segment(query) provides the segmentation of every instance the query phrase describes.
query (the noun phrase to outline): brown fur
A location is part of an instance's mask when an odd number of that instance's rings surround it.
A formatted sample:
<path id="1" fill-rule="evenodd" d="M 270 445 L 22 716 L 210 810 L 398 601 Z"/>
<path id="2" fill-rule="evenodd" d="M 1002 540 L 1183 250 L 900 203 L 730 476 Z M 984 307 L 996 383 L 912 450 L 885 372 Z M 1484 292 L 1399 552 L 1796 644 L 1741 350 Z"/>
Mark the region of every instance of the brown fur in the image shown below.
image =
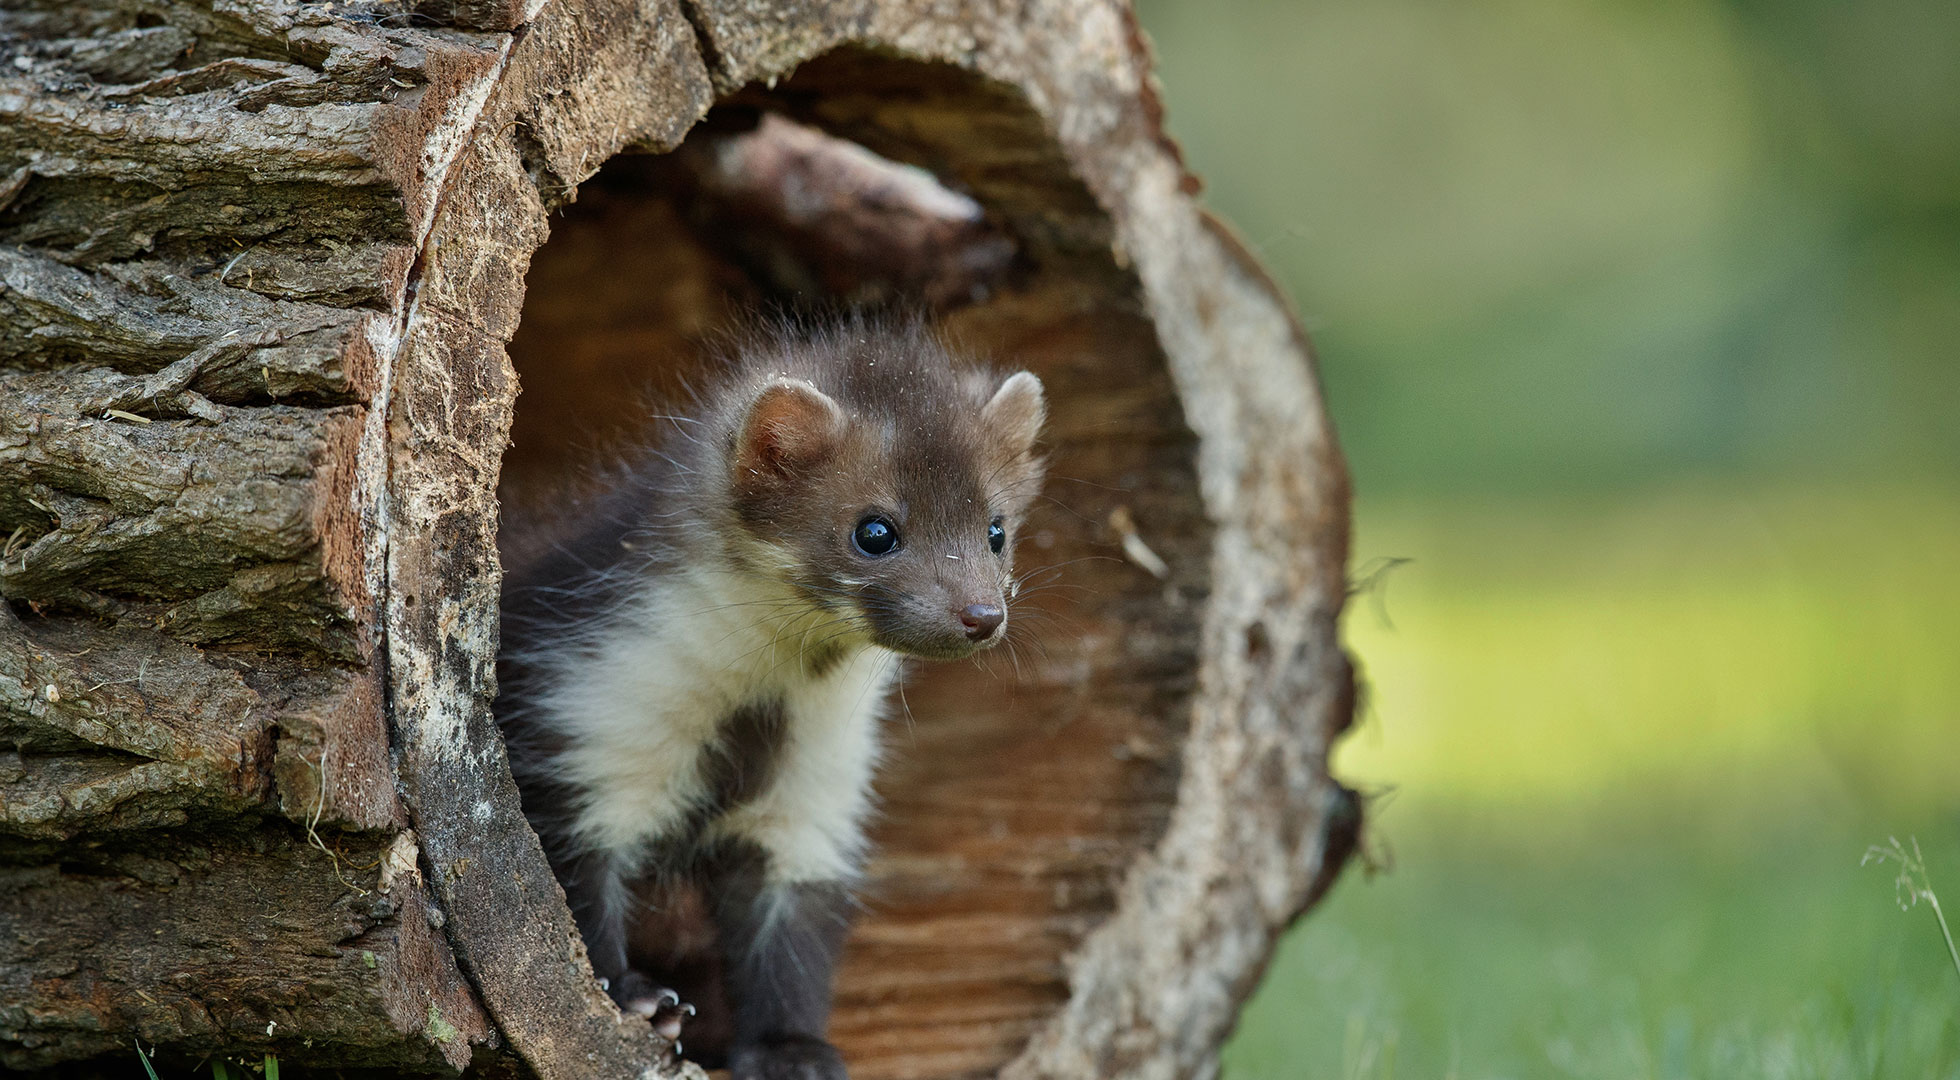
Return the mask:
<path id="1" fill-rule="evenodd" d="M 798 569 L 791 579 L 816 605 L 834 608 L 855 601 L 871 621 L 876 642 L 900 652 L 944 659 L 973 651 L 957 613 L 970 604 L 1006 607 L 1014 536 L 1042 478 L 1042 463 L 1031 446 L 1044 414 L 1038 383 L 1029 376 L 1014 382 L 1005 399 L 995 400 L 1005 381 L 983 372 L 962 369 L 936 338 L 919 325 L 878 326 L 859 321 L 750 351 L 729 395 L 744 408 L 722 420 L 731 468 L 727 502 L 747 533 L 791 554 Z M 899 527 L 900 550 L 868 559 L 849 540 L 858 522 L 873 513 L 886 516 Z M 1007 545 L 999 556 L 989 550 L 987 528 L 998 517 L 1007 531 Z"/>
<path id="2" fill-rule="evenodd" d="M 691 1055 L 705 1062 L 730 1061 L 739 1080 L 779 1076 L 842 1078 L 843 1064 L 821 1036 L 828 1016 L 831 972 L 853 910 L 848 881 L 799 881 L 765 891 L 770 854 L 753 843 L 703 840 L 716 817 L 767 790 L 789 731 L 782 701 L 760 696 L 717 718 L 717 740 L 705 752 L 706 798 L 687 823 L 650 841 L 640 878 L 626 881 L 612 852 L 581 850 L 573 834 L 578 792 L 553 763 L 567 743 L 532 706 L 538 692 L 580 644 L 619 630 L 613 618 L 633 591 L 667 573 L 702 567 L 785 582 L 814 609 L 836 613 L 886 649 L 927 658 L 956 658 L 1001 641 L 1012 584 L 1012 543 L 1043 476 L 1033 444 L 1045 414 L 1039 381 L 1024 373 L 1007 378 L 960 364 L 922 324 L 854 318 L 816 326 L 781 325 L 740 342 L 723 380 L 705 392 L 672 437 L 620 471 L 543 556 L 514 567 L 506 582 L 498 710 L 526 810 L 565 889 L 596 971 L 628 1005 L 664 986 L 684 990 L 703 1010 L 686 1034 Z M 858 524 L 874 514 L 891 522 L 900 539 L 893 552 L 870 557 L 852 543 Z M 802 653 L 801 670 L 818 679 L 847 654 L 834 638 Z M 622 887 L 632 892 L 632 915 L 622 920 L 605 899 Z M 998 520 L 1006 532 L 1001 552 L 990 550 L 989 526 Z"/>

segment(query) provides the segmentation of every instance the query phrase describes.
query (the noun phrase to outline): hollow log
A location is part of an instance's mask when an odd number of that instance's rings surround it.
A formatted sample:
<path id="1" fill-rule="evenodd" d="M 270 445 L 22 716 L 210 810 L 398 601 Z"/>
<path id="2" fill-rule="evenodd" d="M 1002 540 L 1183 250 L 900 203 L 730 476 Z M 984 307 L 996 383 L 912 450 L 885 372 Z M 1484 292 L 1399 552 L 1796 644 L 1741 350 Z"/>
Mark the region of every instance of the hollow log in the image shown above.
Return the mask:
<path id="1" fill-rule="evenodd" d="M 1254 259 L 1202 207 L 1161 116 L 1142 33 L 1122 0 L 958 4 L 700 0 L 13 0 L 0 11 L 0 739 L 0 1070 L 53 1076 L 128 1075 L 138 1045 L 163 1069 L 276 1054 L 286 1070 L 374 1070 L 373 1074 L 664 1078 L 697 1072 L 603 994 L 519 803 L 493 717 L 498 588 L 500 515 L 547 517 L 709 365 L 717 335 L 755 309 L 898 305 L 928 312 L 966 350 L 1039 373 L 1050 393 L 1050 487 L 1023 540 L 1025 640 L 984 664 L 910 668 L 890 735 L 864 913 L 847 949 L 832 1032 L 857 1078 L 1205 1076 L 1283 928 L 1328 888 L 1356 841 L 1359 807 L 1325 765 L 1354 708 L 1353 673 L 1338 641 L 1347 545 L 1347 482 L 1300 327 Z"/>

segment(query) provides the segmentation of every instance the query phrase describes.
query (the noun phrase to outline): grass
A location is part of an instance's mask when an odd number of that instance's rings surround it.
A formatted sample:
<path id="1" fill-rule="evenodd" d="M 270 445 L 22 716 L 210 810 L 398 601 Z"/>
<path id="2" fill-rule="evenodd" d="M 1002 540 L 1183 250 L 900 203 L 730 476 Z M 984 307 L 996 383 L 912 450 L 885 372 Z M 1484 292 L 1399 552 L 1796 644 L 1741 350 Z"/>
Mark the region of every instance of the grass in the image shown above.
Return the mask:
<path id="1" fill-rule="evenodd" d="M 1936 893 L 1932 887 L 1922 851 L 1916 836 L 1910 839 L 1910 850 L 1895 837 L 1889 839 L 1888 844 L 1870 846 L 1863 863 L 1894 863 L 1900 867 L 1895 882 L 1895 891 L 1901 910 L 1909 911 L 1923 901 L 1927 903 L 1934 916 L 1956 974 L 1960 976 L 1960 948 L 1956 948 L 1954 937 Z"/>
<path id="2" fill-rule="evenodd" d="M 276 1055 L 266 1054 L 257 1070 L 266 1080 L 280 1080 L 280 1065 Z M 233 1080 L 233 1068 L 220 1058 L 213 1058 L 209 1062 L 211 1080 Z M 138 1043 L 136 1052 L 145 1072 L 147 1080 L 159 1080 L 159 1075 L 151 1060 L 154 1049 L 146 1053 Z M 241 1064 L 240 1071 L 249 1077 L 254 1070 Z M 193 1068 L 192 1076 L 198 1071 Z"/>
<path id="3" fill-rule="evenodd" d="M 1374 819 L 1394 867 L 1371 880 L 1354 873 L 1288 939 L 1224 1057 L 1227 1080 L 1552 1077 L 1753 1080 L 1960 1080 L 1960 983 L 1935 921 L 1896 909 L 1884 878 L 1859 864 L 1873 836 L 1917 834 L 1924 846 L 1886 854 L 1913 878 L 1900 897 L 1934 902 L 1926 872 L 1960 871 L 1960 785 L 1953 782 L 1960 708 L 1960 494 L 1934 486 L 1883 493 L 1673 491 L 1636 499 L 1561 503 L 1363 505 L 1360 557 L 1407 556 L 1415 561 L 1384 581 L 1386 614 L 1364 597 L 1349 617 L 1349 634 L 1374 683 L 1374 715 L 1342 750 L 1337 768 L 1363 785 L 1396 787 Z"/>

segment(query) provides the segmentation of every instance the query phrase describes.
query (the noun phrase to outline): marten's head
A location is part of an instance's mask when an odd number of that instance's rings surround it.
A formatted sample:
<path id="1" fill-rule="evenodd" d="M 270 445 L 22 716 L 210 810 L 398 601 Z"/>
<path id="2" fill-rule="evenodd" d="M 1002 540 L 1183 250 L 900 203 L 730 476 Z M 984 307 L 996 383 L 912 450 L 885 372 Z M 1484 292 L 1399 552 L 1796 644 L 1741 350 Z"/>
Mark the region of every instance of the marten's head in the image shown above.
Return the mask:
<path id="1" fill-rule="evenodd" d="M 810 603 L 849 620 L 850 632 L 890 649 L 927 658 L 957 658 L 996 644 L 1006 635 L 1014 542 L 1044 473 L 1033 447 L 1046 415 L 1042 384 L 1025 370 L 1006 377 L 958 365 L 938 340 L 918 325 L 881 326 L 852 323 L 815 336 L 775 342 L 763 355 L 749 355 L 727 416 L 723 460 L 735 518 L 746 535 L 741 558 L 749 569 L 779 577 Z"/>

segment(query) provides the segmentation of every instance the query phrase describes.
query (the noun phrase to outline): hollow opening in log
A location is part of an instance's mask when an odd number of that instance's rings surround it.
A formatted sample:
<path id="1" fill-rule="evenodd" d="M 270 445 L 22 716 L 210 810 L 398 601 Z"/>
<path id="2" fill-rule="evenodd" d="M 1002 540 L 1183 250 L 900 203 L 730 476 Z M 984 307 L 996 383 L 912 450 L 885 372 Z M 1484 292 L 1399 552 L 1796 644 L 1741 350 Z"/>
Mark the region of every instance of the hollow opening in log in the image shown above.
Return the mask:
<path id="1" fill-rule="evenodd" d="M 532 259 L 522 322 L 508 349 L 523 386 L 501 480 L 506 524 L 542 513 L 582 485 L 595 463 L 653 431 L 650 416 L 671 409 L 703 372 L 716 334 L 758 307 L 829 308 L 853 304 L 922 306 L 961 347 L 1003 368 L 1030 368 L 1048 387 L 1050 479 L 1016 554 L 1025 579 L 1013 643 L 974 663 L 910 664 L 890 723 L 865 906 L 840 974 L 832 1034 L 860 1080 L 984 1075 L 1011 1059 L 1068 994 L 1064 957 L 1113 907 L 1122 875 L 1161 833 L 1174 802 L 1210 552 L 1192 461 L 1194 447 L 1134 279 L 1113 259 L 1109 225 L 1023 99 L 958 71 L 843 50 L 807 64 L 772 90 L 747 89 L 722 103 L 676 152 L 614 158 L 552 217 L 550 239 Z M 507 545 L 506 563 L 527 555 Z"/>

